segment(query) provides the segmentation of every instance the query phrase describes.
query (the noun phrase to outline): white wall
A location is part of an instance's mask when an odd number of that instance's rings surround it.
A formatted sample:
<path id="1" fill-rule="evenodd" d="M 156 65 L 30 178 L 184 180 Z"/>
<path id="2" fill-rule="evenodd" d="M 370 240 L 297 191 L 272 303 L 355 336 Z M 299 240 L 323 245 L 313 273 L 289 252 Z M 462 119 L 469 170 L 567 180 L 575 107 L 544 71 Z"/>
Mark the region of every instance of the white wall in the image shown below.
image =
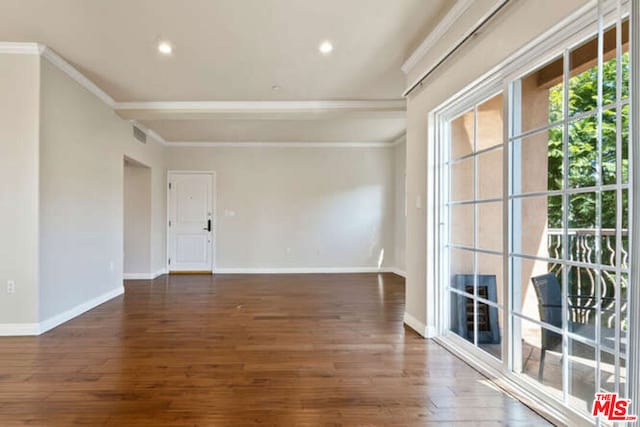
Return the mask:
<path id="1" fill-rule="evenodd" d="M 429 122 L 428 113 L 505 59 L 519 48 L 548 29 L 586 2 L 582 0 L 568 0 L 560 2 L 552 0 L 511 2 L 482 33 L 467 44 L 426 80 L 424 85 L 409 96 L 407 107 L 407 179 L 408 205 L 406 255 L 407 271 L 406 294 L 406 312 L 424 324 L 434 313 L 427 313 L 427 277 L 426 260 L 436 254 L 427 253 L 427 240 L 425 200 L 429 198 L 431 190 L 426 186 L 428 161 L 427 150 Z M 408 77 L 408 85 L 424 70 L 431 58 L 427 57 Z M 456 34 L 468 30 L 469 22 L 463 17 L 449 32 Z M 485 7 L 490 3 L 484 0 L 475 4 L 470 10 L 479 16 L 477 8 Z M 438 50 L 446 49 L 448 37 L 444 37 Z M 419 209 L 415 202 L 417 197 L 421 197 L 422 203 Z"/>
<path id="2" fill-rule="evenodd" d="M 168 168 L 174 170 L 214 170 L 217 175 L 216 269 L 256 269 L 377 267 L 380 254 L 384 249 L 383 267 L 394 266 L 394 153 L 392 148 L 286 148 L 212 147 L 208 148 L 170 148 L 167 154 Z"/>
<path id="3" fill-rule="evenodd" d="M 124 169 L 124 263 L 123 267 L 124 275 L 149 275 L 151 271 L 151 252 L 152 248 L 151 239 L 151 169 L 131 162 L 125 162 Z"/>
<path id="4" fill-rule="evenodd" d="M 406 141 L 403 141 L 394 147 L 394 159 L 395 163 L 394 168 L 395 215 L 394 228 L 394 262 L 397 269 L 404 272 L 406 267 L 405 255 L 406 243 L 406 205 L 405 201 L 406 197 L 405 191 L 406 175 Z"/>
<path id="5" fill-rule="evenodd" d="M 38 179 L 39 57 L 30 55 L 0 55 L 0 130 L 0 203 L 0 325 L 10 323 L 37 323 L 38 273 Z M 7 294 L 7 283 L 10 279 L 16 282 L 15 294 Z"/>
<path id="6" fill-rule="evenodd" d="M 40 321 L 44 321 L 102 296 L 121 289 L 123 269 L 123 163 L 125 155 L 151 166 L 156 171 L 151 186 L 161 184 L 164 191 L 164 168 L 162 148 L 154 143 L 144 145 L 133 139 L 131 125 L 121 119 L 106 105 L 46 60 L 41 59 L 40 178 L 40 270 L 39 278 L 40 300 L 39 313 Z M 164 212 L 164 199 L 159 188 L 152 192 L 156 232 Z M 156 266 L 164 262 L 156 253 L 154 260 Z"/>

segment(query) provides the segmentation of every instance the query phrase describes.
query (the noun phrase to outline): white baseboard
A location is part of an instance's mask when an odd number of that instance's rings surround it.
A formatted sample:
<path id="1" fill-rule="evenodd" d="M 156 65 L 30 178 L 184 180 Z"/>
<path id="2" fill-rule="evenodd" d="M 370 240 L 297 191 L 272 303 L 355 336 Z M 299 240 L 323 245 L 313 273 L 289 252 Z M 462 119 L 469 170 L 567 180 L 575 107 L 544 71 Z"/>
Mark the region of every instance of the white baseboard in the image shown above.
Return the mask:
<path id="1" fill-rule="evenodd" d="M 124 286 L 120 286 L 115 289 L 90 300 L 80 304 L 66 311 L 39 323 L 38 334 L 44 333 L 54 328 L 59 325 L 72 319 L 124 293 Z"/>
<path id="2" fill-rule="evenodd" d="M 389 268 L 388 271 L 395 274 L 400 276 L 404 278 L 406 278 L 406 273 L 405 271 L 395 267 L 391 267 L 393 268 Z"/>
<path id="3" fill-rule="evenodd" d="M 214 274 L 297 274 L 316 274 L 339 273 L 376 273 L 395 272 L 393 268 L 363 267 L 312 267 L 308 268 L 214 268 Z"/>
<path id="4" fill-rule="evenodd" d="M 124 273 L 123 275 L 123 279 L 126 280 L 153 280 L 158 277 L 164 274 L 166 274 L 166 270 L 164 269 L 160 269 L 162 270 L 159 270 L 154 273 Z"/>
<path id="5" fill-rule="evenodd" d="M 0 324 L 0 336 L 28 336 L 39 335 L 48 331 L 63 323 L 76 317 L 124 293 L 124 287 L 120 286 L 115 289 L 90 300 L 80 304 L 66 311 L 38 323 L 10 324 Z"/>
<path id="6" fill-rule="evenodd" d="M 39 323 L 8 323 L 6 324 L 0 324 L 0 336 L 20 336 L 39 335 Z"/>
<path id="7" fill-rule="evenodd" d="M 405 324 L 415 331 L 421 336 L 425 338 L 432 338 L 436 336 L 436 332 L 434 327 L 425 325 L 425 324 L 416 318 L 409 314 L 410 313 L 405 312 L 404 314 L 403 321 Z"/>

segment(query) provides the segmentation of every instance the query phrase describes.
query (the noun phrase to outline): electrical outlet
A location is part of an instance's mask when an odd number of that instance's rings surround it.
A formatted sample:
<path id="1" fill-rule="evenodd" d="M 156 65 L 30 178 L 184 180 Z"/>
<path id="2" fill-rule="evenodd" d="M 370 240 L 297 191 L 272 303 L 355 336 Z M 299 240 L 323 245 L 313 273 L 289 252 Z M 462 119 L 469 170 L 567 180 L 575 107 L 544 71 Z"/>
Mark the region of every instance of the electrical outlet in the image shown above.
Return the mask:
<path id="1" fill-rule="evenodd" d="M 15 282 L 11 280 L 10 279 L 7 283 L 7 293 L 11 293 L 9 294 L 15 293 Z"/>
<path id="2" fill-rule="evenodd" d="M 111 261 L 109 264 L 109 270 L 112 272 L 116 271 L 115 270 L 115 265 L 114 261 Z"/>

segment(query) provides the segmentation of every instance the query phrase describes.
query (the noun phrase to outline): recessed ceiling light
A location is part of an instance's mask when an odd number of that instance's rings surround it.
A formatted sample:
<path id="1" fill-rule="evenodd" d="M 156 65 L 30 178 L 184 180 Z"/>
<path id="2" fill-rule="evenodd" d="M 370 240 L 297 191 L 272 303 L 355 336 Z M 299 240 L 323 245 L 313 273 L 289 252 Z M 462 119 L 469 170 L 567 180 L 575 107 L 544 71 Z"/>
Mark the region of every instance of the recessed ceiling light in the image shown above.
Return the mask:
<path id="1" fill-rule="evenodd" d="M 160 43 L 159 41 L 157 48 L 159 52 L 165 55 L 169 55 L 172 53 L 173 49 L 172 45 L 169 42 L 165 41 L 161 41 Z"/>
<path id="2" fill-rule="evenodd" d="M 326 55 L 330 54 L 333 50 L 333 46 L 331 42 L 327 41 L 323 41 L 319 46 L 319 50 L 322 54 Z"/>

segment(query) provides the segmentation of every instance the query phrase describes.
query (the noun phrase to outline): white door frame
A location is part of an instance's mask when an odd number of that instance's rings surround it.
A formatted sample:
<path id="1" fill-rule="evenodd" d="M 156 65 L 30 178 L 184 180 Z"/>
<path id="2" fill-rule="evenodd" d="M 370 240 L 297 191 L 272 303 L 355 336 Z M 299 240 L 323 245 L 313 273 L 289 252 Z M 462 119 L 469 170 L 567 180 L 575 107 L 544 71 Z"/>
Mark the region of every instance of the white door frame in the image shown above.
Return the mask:
<path id="1" fill-rule="evenodd" d="M 174 170 L 171 169 L 167 170 L 166 199 L 166 255 L 165 264 L 167 273 L 170 272 L 169 260 L 171 252 L 169 235 L 170 231 L 169 223 L 170 207 L 169 199 L 170 197 L 170 190 L 169 186 L 172 174 L 192 174 L 196 175 L 200 174 L 205 175 L 211 175 L 212 179 L 212 215 L 211 258 L 211 270 L 213 273 L 216 266 L 216 250 L 217 228 L 217 185 L 216 172 L 211 170 Z"/>

